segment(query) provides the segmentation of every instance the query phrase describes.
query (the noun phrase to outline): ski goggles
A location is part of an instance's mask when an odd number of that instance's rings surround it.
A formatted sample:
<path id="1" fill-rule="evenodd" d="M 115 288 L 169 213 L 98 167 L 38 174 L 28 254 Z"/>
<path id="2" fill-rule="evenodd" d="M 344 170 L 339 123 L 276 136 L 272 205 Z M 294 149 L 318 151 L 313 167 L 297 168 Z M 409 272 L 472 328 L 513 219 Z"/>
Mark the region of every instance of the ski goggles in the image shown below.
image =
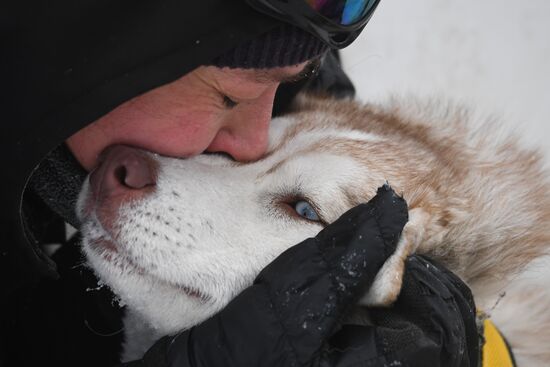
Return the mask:
<path id="1" fill-rule="evenodd" d="M 331 47 L 340 49 L 347 46 L 356 39 L 372 16 L 380 0 L 244 0 L 256 10 L 284 22 L 293 24 L 315 35 Z"/>

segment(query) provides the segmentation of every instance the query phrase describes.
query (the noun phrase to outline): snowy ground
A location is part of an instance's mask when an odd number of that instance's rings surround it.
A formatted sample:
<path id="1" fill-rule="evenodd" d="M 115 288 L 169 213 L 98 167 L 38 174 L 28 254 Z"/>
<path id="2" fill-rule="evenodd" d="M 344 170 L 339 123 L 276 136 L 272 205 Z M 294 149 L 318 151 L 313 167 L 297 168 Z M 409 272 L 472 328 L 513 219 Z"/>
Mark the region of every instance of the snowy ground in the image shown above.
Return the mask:
<path id="1" fill-rule="evenodd" d="M 550 160 L 550 60 L 550 1 L 544 0 L 519 1 L 515 0 L 419 0 L 415 1 L 397 0 L 382 0 L 380 6 L 365 30 L 358 40 L 343 52 L 344 67 L 355 82 L 360 97 L 365 100 L 379 100 L 390 93 L 411 93 L 423 95 L 444 95 L 466 102 L 484 112 L 495 113 L 525 137 L 528 144 L 541 146 Z"/>
<path id="2" fill-rule="evenodd" d="M 541 148 L 550 164 L 550 63 L 550 1 L 544 0 L 519 1 L 515 0 L 419 0 L 415 1 L 397 0 L 382 0 L 377 12 L 359 39 L 343 52 L 344 67 L 355 83 L 360 98 L 369 101 L 379 101 L 389 94 L 443 95 L 466 103 L 485 113 L 500 115 L 505 126 L 524 137 L 524 145 Z M 533 276 L 550 284 L 550 259 L 545 259 L 534 269 Z"/>

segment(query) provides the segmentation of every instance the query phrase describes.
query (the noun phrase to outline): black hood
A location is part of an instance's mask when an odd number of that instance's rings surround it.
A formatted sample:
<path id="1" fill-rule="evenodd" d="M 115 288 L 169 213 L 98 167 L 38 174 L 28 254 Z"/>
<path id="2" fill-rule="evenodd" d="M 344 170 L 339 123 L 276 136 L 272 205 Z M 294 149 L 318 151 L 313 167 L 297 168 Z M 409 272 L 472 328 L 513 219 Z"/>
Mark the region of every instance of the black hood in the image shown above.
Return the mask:
<path id="1" fill-rule="evenodd" d="M 206 63 L 246 40 L 251 39 L 277 26 L 277 22 L 252 10 L 243 1 L 229 0 L 159 0 L 151 1 L 121 0 L 63 1 L 50 2 L 14 2 L 0 5 L 0 34 L 2 46 L 1 64 L 3 89 L 2 106 L 2 167 L 4 171 L 1 197 L 3 206 L 1 213 L 2 235 L 0 267 L 4 289 L 8 291 L 18 286 L 18 282 L 32 281 L 44 276 L 56 276 L 55 266 L 40 250 L 36 239 L 26 238 L 21 217 L 21 199 L 26 183 L 34 168 L 47 153 L 71 135 L 125 101 L 148 90 L 175 80 L 200 65 Z"/>

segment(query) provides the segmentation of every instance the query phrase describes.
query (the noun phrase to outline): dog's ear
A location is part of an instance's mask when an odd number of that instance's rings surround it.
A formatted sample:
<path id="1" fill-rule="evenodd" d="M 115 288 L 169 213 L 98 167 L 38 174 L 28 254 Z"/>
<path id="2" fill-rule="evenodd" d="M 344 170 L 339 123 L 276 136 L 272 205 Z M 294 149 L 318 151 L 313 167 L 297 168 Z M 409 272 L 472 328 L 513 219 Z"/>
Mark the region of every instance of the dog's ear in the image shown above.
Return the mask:
<path id="1" fill-rule="evenodd" d="M 375 278 L 375 280 L 368 293 L 359 300 L 359 304 L 363 306 L 389 306 L 395 301 L 400 293 L 406 258 L 417 250 L 423 240 L 430 217 L 429 213 L 422 208 L 415 208 L 409 211 L 409 221 L 405 226 L 395 252 L 386 262 Z"/>

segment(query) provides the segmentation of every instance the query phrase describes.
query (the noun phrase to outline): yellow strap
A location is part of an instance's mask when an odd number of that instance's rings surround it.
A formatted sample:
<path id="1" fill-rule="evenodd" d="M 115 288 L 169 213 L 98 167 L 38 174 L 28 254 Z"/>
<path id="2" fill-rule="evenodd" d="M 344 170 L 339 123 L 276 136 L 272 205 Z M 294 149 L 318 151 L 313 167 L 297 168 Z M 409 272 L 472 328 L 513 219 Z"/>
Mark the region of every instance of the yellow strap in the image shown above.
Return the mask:
<path id="1" fill-rule="evenodd" d="M 490 319 L 486 319 L 483 321 L 484 325 L 484 334 L 485 342 L 482 351 L 482 367 L 514 367 L 514 363 L 509 349 L 501 334 Z"/>

